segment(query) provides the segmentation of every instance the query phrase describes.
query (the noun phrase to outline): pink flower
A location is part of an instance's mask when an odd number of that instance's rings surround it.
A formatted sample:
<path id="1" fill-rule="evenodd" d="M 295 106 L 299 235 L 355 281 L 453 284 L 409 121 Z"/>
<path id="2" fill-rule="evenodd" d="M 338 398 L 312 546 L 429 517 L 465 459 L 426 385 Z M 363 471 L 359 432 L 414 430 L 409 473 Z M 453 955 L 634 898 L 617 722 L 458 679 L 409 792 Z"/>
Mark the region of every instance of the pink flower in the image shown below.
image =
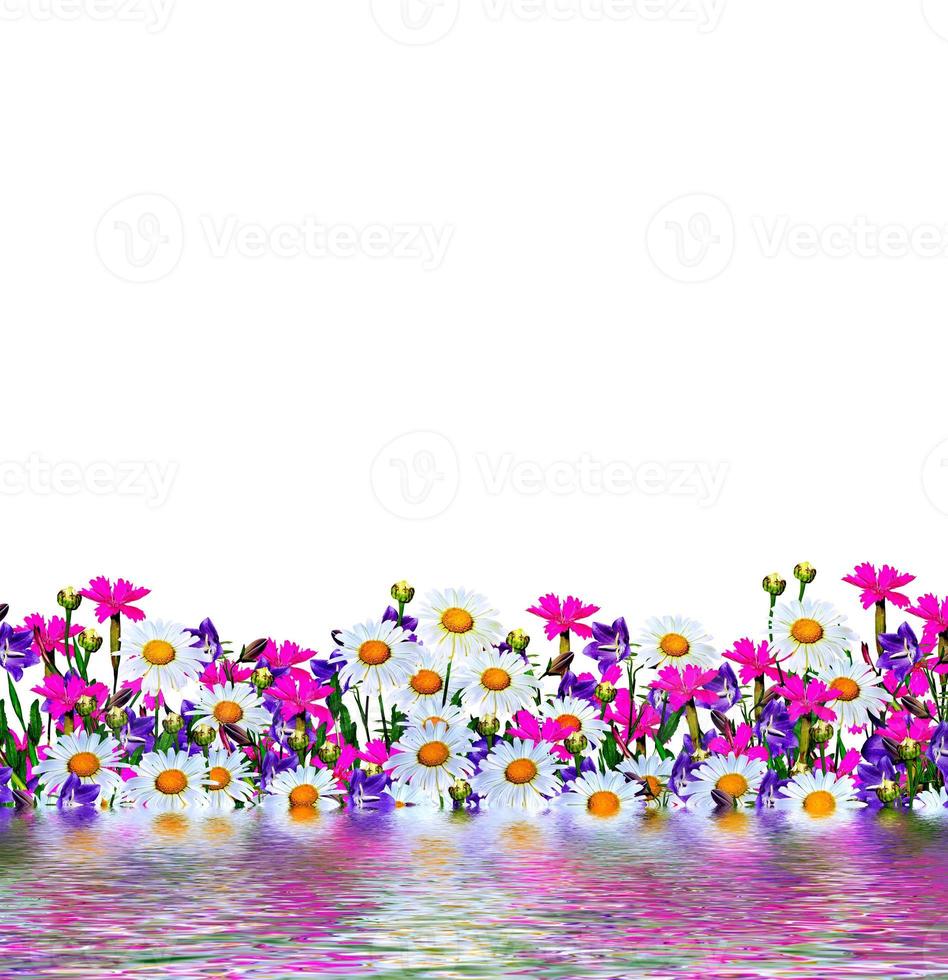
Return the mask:
<path id="1" fill-rule="evenodd" d="M 939 634 L 948 631 L 948 598 L 940 600 L 933 594 L 928 594 L 917 599 L 917 605 L 909 607 L 909 612 L 925 621 L 924 631 L 920 645 L 923 652 L 929 653 L 937 646 Z"/>
<path id="2" fill-rule="evenodd" d="M 356 752 L 356 757 L 366 762 L 382 766 L 388 761 L 391 756 L 383 739 L 376 739 L 366 743 L 365 751 Z"/>
<path id="3" fill-rule="evenodd" d="M 631 704 L 630 693 L 627 688 L 622 688 L 617 691 L 616 700 L 607 707 L 605 719 L 615 724 L 620 736 L 628 743 L 644 737 L 655 737 L 661 723 L 661 715 L 645 701 L 638 708 Z"/>
<path id="4" fill-rule="evenodd" d="M 247 681 L 253 673 L 253 667 L 242 667 L 234 663 L 227 662 L 220 660 L 209 663 L 199 678 L 200 683 L 210 689 L 218 685 L 223 685 L 228 682 L 239 683 Z"/>
<path id="5" fill-rule="evenodd" d="M 722 653 L 723 657 L 742 665 L 740 671 L 740 679 L 742 683 L 747 683 L 752 680 L 765 675 L 773 679 L 778 679 L 780 675 L 776 667 L 777 659 L 766 640 L 756 644 L 750 638 L 743 638 L 734 642 L 733 649 Z"/>
<path id="6" fill-rule="evenodd" d="M 34 637 L 33 650 L 40 655 L 54 651 L 65 653 L 65 620 L 57 616 L 52 617 L 48 625 L 42 614 L 35 613 L 25 618 L 24 628 L 33 631 Z M 83 631 L 84 627 L 78 624 L 71 624 L 69 635 L 70 639 Z"/>
<path id="7" fill-rule="evenodd" d="M 819 718 L 828 721 L 835 720 L 836 714 L 832 709 L 825 707 L 825 703 L 838 697 L 839 692 L 829 688 L 821 681 L 811 680 L 805 686 L 802 679 L 795 675 L 789 675 L 782 687 L 775 688 L 787 700 L 790 719 L 795 721 L 801 717 L 812 712 Z"/>
<path id="8" fill-rule="evenodd" d="M 835 764 L 833 755 L 829 755 L 822 758 L 815 756 L 813 760 L 813 766 L 820 769 L 824 772 L 832 772 L 841 777 L 853 774 L 863 759 L 858 749 L 849 749 L 843 757 L 838 767 Z"/>
<path id="9" fill-rule="evenodd" d="M 909 738 L 919 742 L 924 750 L 927 746 L 934 732 L 934 721 L 927 719 L 918 719 L 905 710 L 901 712 L 891 712 L 886 719 L 886 727 L 877 729 L 876 734 L 886 737 L 899 744 Z"/>
<path id="10" fill-rule="evenodd" d="M 915 580 L 915 575 L 900 572 L 896 569 L 886 564 L 877 572 L 873 565 L 867 562 L 855 567 L 853 574 L 845 576 L 842 580 L 863 590 L 860 597 L 863 607 L 867 609 L 877 602 L 888 600 L 901 609 L 910 606 L 909 596 L 895 590 L 908 584 Z"/>
<path id="11" fill-rule="evenodd" d="M 108 578 L 101 576 L 91 580 L 89 587 L 80 591 L 81 595 L 98 603 L 95 610 L 96 617 L 100 623 L 113 616 L 121 614 L 131 621 L 140 621 L 146 619 L 143 610 L 129 604 L 151 593 L 149 589 L 134 586 L 124 579 L 118 579 L 113 588 Z"/>
<path id="12" fill-rule="evenodd" d="M 268 640 L 266 648 L 260 658 L 261 663 L 265 662 L 276 675 L 279 671 L 289 669 L 291 673 L 310 677 L 309 671 L 296 668 L 295 665 L 312 659 L 317 656 L 317 652 L 306 648 L 302 648 L 297 644 L 290 641 L 284 641 L 278 648 L 274 640 Z"/>
<path id="13" fill-rule="evenodd" d="M 572 630 L 580 637 L 589 638 L 593 635 L 591 627 L 577 621 L 586 618 L 598 612 L 600 607 L 593 605 L 586 605 L 579 599 L 569 596 L 564 602 L 552 593 L 539 598 L 539 606 L 530 606 L 527 611 L 547 620 L 545 630 L 548 639 L 553 639 L 563 633 Z"/>
<path id="14" fill-rule="evenodd" d="M 764 761 L 769 761 L 769 754 L 766 748 L 762 746 L 749 746 L 753 733 L 750 725 L 743 723 L 732 733 L 730 738 L 719 735 L 709 741 L 708 748 L 712 751 L 725 755 L 732 752 L 738 756 L 744 755 L 751 759 L 756 759 Z"/>
<path id="15" fill-rule="evenodd" d="M 325 722 L 328 728 L 332 727 L 333 723 L 331 714 L 325 706 L 315 703 L 334 693 L 331 686 L 321 686 L 311 677 L 300 676 L 287 673 L 276 679 L 273 686 L 264 691 L 267 695 L 280 702 L 281 715 L 284 720 L 290 720 L 301 714 L 309 714 L 317 723 Z"/>
<path id="16" fill-rule="evenodd" d="M 83 696 L 91 696 L 97 704 L 95 715 L 108 698 L 110 693 L 106 685 L 99 683 L 88 684 L 80 677 L 70 672 L 65 677 L 54 674 L 45 677 L 43 683 L 30 689 L 45 698 L 42 710 L 57 720 L 66 714 L 72 713 L 79 698 Z"/>
<path id="17" fill-rule="evenodd" d="M 561 743 L 571 734 L 574 729 L 572 725 L 562 726 L 555 719 L 547 718 L 541 723 L 539 719 L 526 710 L 521 710 L 514 715 L 513 726 L 508 730 L 507 735 L 531 741 L 537 744 L 544 742 L 551 746 L 551 752 L 569 762 L 573 757 Z"/>
<path id="18" fill-rule="evenodd" d="M 704 686 L 717 676 L 717 670 L 702 670 L 698 665 L 687 665 L 682 672 L 674 666 L 668 666 L 659 672 L 659 679 L 653 680 L 649 686 L 654 689 L 666 691 L 669 696 L 669 706 L 672 711 L 677 711 L 693 699 L 704 704 L 714 703 L 719 697 L 714 691 L 703 690 Z"/>

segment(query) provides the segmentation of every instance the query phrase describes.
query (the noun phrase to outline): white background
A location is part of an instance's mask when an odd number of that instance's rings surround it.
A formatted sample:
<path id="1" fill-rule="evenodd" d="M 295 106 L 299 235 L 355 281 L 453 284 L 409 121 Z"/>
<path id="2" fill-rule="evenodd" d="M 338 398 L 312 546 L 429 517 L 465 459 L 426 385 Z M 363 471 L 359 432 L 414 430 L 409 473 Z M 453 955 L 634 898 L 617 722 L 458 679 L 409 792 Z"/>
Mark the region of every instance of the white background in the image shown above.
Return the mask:
<path id="1" fill-rule="evenodd" d="M 134 0 L 1 0 L 0 77 L 2 88 L 3 531 L 2 596 L 15 622 L 38 607 L 51 613 L 57 588 L 102 573 L 152 587 L 147 612 L 192 624 L 209 614 L 235 643 L 270 634 L 329 650 L 328 630 L 380 613 L 393 580 L 407 577 L 420 589 L 465 584 L 490 596 L 508 627 L 526 625 L 541 644 L 540 624 L 522 611 L 543 591 L 573 592 L 636 624 L 648 615 L 682 612 L 702 620 L 721 643 L 763 629 L 767 602 L 759 578 L 807 558 L 820 569 L 811 593 L 836 600 L 866 635 L 872 624 L 840 577 L 859 560 L 890 561 L 919 574 L 918 592 L 948 588 L 944 559 L 948 504 L 945 338 L 948 2 L 705 0 L 470 0 L 400 6 L 398 0 L 206 0 L 159 9 Z M 309 251 L 292 237 L 306 220 L 338 229 L 329 255 Z M 408 228 L 449 242 L 439 263 L 404 236 Z M 698 465 L 727 475 L 717 494 L 694 493 Z M 174 478 L 169 488 L 125 480 L 145 464 Z M 593 485 L 579 473 L 606 464 L 629 480 Z M 846 238 L 858 222 L 884 230 L 875 243 Z"/>

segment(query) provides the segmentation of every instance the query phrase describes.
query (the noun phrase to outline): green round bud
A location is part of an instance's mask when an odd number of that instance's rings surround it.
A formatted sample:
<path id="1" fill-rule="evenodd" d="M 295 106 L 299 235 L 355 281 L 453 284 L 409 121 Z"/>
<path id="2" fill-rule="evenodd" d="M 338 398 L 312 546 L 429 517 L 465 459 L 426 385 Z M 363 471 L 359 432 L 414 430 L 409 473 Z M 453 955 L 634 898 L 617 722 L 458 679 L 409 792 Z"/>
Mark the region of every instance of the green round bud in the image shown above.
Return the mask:
<path id="1" fill-rule="evenodd" d="M 571 754 L 576 755 L 581 754 L 588 747 L 588 740 L 582 732 L 574 732 L 565 739 L 565 747 Z"/>
<path id="2" fill-rule="evenodd" d="M 106 712 L 105 719 L 106 724 L 112 731 L 119 731 L 128 723 L 127 711 L 123 708 L 117 707 L 113 707 Z"/>
<path id="3" fill-rule="evenodd" d="M 183 718 L 180 714 L 172 713 L 167 715 L 163 721 L 163 727 L 164 731 L 170 734 L 177 734 L 183 728 L 185 723 Z"/>
<path id="4" fill-rule="evenodd" d="M 391 589 L 391 596 L 394 600 L 403 604 L 407 604 L 411 602 L 415 593 L 415 589 L 407 582 L 403 580 L 394 584 Z"/>
<path id="5" fill-rule="evenodd" d="M 87 695 L 82 695 L 77 700 L 75 704 L 75 711 L 83 718 L 91 716 L 98 706 L 95 698 Z"/>
<path id="6" fill-rule="evenodd" d="M 81 649 L 87 653 L 91 654 L 96 652 L 102 647 L 103 639 L 94 628 L 86 628 L 76 638 L 76 642 Z"/>
<path id="7" fill-rule="evenodd" d="M 479 719 L 477 725 L 477 732 L 483 737 L 494 736 L 499 732 L 501 723 L 499 719 L 494 714 L 487 714 Z"/>
<path id="8" fill-rule="evenodd" d="M 508 634 L 507 641 L 513 651 L 520 653 L 524 652 L 528 647 L 530 643 L 530 636 L 525 633 L 522 629 L 515 629 Z"/>
<path id="9" fill-rule="evenodd" d="M 835 731 L 833 725 L 823 720 L 819 720 L 811 727 L 811 737 L 815 745 L 826 745 L 832 738 Z"/>
<path id="10" fill-rule="evenodd" d="M 448 790 L 449 795 L 454 802 L 463 802 L 471 796 L 473 791 L 470 783 L 463 779 L 456 779 L 454 783 Z"/>
<path id="11" fill-rule="evenodd" d="M 320 760 L 325 764 L 333 767 L 339 759 L 342 751 L 337 743 L 326 741 L 319 749 L 317 753 Z"/>
<path id="12" fill-rule="evenodd" d="M 899 744 L 898 753 L 900 758 L 904 761 L 908 761 L 918 759 L 921 754 L 921 744 L 916 740 L 908 737 Z"/>
<path id="13" fill-rule="evenodd" d="M 794 577 L 801 582 L 805 584 L 811 583 L 815 578 L 817 574 L 817 570 L 808 562 L 803 562 L 796 565 L 794 569 Z"/>
<path id="14" fill-rule="evenodd" d="M 71 585 L 57 592 L 57 603 L 65 610 L 73 611 L 79 607 L 83 598 Z"/>
<path id="15" fill-rule="evenodd" d="M 883 780 L 877 790 L 877 795 L 880 801 L 884 803 L 888 803 L 893 802 L 901 796 L 901 789 L 897 782 L 890 780 Z"/>
<path id="16" fill-rule="evenodd" d="M 274 677 L 271 671 L 264 666 L 253 671 L 250 678 L 251 682 L 260 690 L 268 688 L 272 686 L 274 682 Z"/>
<path id="17" fill-rule="evenodd" d="M 615 701 L 617 696 L 617 690 L 614 685 L 608 682 L 601 682 L 596 687 L 594 693 L 597 700 L 604 704 L 609 704 Z"/>
<path id="18" fill-rule="evenodd" d="M 375 763 L 363 762 L 362 767 L 363 770 L 368 777 L 374 777 L 382 774 L 384 770 L 382 766 Z"/>
<path id="19" fill-rule="evenodd" d="M 300 731 L 294 731 L 288 736 L 287 741 L 288 746 L 294 751 L 299 752 L 305 751 L 310 746 L 310 738 L 308 732 L 304 730 Z"/>
<path id="20" fill-rule="evenodd" d="M 205 724 L 200 724 L 193 727 L 191 731 L 191 740 L 196 744 L 202 747 L 208 747 L 216 740 L 217 733 L 212 726 Z"/>
<path id="21" fill-rule="evenodd" d="M 782 579 L 778 573 L 774 572 L 764 577 L 762 581 L 762 586 L 764 590 L 771 595 L 776 597 L 782 595 L 786 587 L 786 580 Z"/>

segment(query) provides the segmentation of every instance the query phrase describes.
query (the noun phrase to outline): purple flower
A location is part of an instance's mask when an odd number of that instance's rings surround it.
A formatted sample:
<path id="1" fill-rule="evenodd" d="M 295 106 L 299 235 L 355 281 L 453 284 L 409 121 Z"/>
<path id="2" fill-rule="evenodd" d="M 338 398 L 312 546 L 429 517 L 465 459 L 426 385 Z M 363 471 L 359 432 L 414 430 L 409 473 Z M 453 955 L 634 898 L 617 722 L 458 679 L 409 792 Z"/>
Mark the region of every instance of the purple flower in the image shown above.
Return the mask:
<path id="1" fill-rule="evenodd" d="M 942 773 L 943 777 L 948 778 L 948 722 L 940 722 L 936 728 L 931 738 L 927 753 L 929 758 L 938 768 Z"/>
<path id="2" fill-rule="evenodd" d="M 628 659 L 631 653 L 629 629 L 624 618 L 620 617 L 610 626 L 595 621 L 592 625 L 593 640 L 584 649 L 584 654 L 599 663 L 600 673 L 604 673 L 610 666 Z"/>
<path id="3" fill-rule="evenodd" d="M 767 744 L 772 754 L 776 755 L 788 752 L 796 748 L 797 740 L 794 730 L 794 724 L 790 718 L 789 712 L 784 703 L 778 700 L 773 700 L 766 705 L 759 719 L 754 726 L 755 735 Z"/>
<path id="4" fill-rule="evenodd" d="M 586 675 L 578 676 L 570 671 L 566 671 L 562 677 L 558 689 L 558 698 L 564 698 L 569 696 L 592 701 L 597 683 L 593 675 Z"/>
<path id="5" fill-rule="evenodd" d="M 401 625 L 401 627 L 410 633 L 414 633 L 417 628 L 418 622 L 417 618 L 407 615 L 403 615 Z M 388 606 L 382 616 L 382 622 L 398 622 L 398 615 L 397 611 L 393 606 Z"/>
<path id="6" fill-rule="evenodd" d="M 6 669 L 15 681 L 21 681 L 23 670 L 38 663 L 40 658 L 38 653 L 33 650 L 33 633 L 29 630 L 14 630 L 8 623 L 4 622 L 0 624 L 0 666 Z"/>
<path id="7" fill-rule="evenodd" d="M 298 765 L 298 758 L 292 754 L 285 757 L 280 757 L 273 751 L 268 749 L 264 755 L 261 768 L 261 792 L 266 792 L 269 783 L 276 775 L 294 768 Z"/>
<path id="8" fill-rule="evenodd" d="M 717 677 L 705 684 L 705 689 L 713 692 L 718 695 L 718 700 L 707 706 L 725 713 L 741 699 L 741 693 L 737 678 L 730 664 L 725 664 L 719 669 Z"/>
<path id="9" fill-rule="evenodd" d="M 206 662 L 214 662 L 223 655 L 224 651 L 216 628 L 210 618 L 205 618 L 197 629 L 189 629 L 185 630 L 192 636 L 199 641 L 191 645 L 194 647 L 203 649 Z"/>
<path id="10" fill-rule="evenodd" d="M 355 769 L 348 785 L 347 800 L 348 809 L 385 810 L 394 809 L 395 802 L 392 796 L 383 792 L 389 783 L 389 774 L 385 772 L 369 777 L 363 769 Z"/>
<path id="11" fill-rule="evenodd" d="M 756 809 L 773 808 L 777 799 L 781 798 L 780 790 L 790 781 L 786 779 L 781 779 L 775 770 L 768 770 L 761 782 L 756 800 Z"/>
<path id="12" fill-rule="evenodd" d="M 880 670 L 892 670 L 899 681 L 903 680 L 907 673 L 916 665 L 923 655 L 916 636 L 908 623 L 903 623 L 895 634 L 880 634 L 878 639 L 882 652 L 878 659 L 877 665 Z"/>
<path id="13" fill-rule="evenodd" d="M 99 795 L 100 787 L 96 784 L 83 784 L 77 776 L 70 774 L 60 788 L 57 800 L 57 808 L 62 809 L 66 807 L 86 807 L 94 805 Z"/>
<path id="14" fill-rule="evenodd" d="M 0 767 L 0 805 L 5 804 L 14 803 L 15 799 L 9 784 L 12 774 L 12 769 L 9 767 Z"/>
<path id="15" fill-rule="evenodd" d="M 872 765 L 878 767 L 884 759 L 890 762 L 894 759 L 894 755 L 892 751 L 885 743 L 883 737 L 877 734 L 873 734 L 864 743 L 862 747 L 861 754 L 864 759 Z"/>

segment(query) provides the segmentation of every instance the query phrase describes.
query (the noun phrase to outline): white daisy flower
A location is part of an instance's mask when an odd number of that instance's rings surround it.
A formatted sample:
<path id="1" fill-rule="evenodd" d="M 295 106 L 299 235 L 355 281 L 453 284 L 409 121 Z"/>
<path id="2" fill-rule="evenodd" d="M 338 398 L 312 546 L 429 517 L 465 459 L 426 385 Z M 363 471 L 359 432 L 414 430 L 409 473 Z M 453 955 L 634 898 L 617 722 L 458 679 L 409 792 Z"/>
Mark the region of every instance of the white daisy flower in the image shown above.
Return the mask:
<path id="1" fill-rule="evenodd" d="M 194 717 L 194 724 L 203 724 L 216 728 L 224 724 L 239 725 L 247 731 L 256 734 L 270 725 L 272 718 L 270 714 L 263 706 L 263 700 L 254 687 L 246 685 L 236 685 L 231 682 L 227 682 L 222 685 L 218 684 L 210 689 L 202 688 L 195 702 L 195 708 L 188 713 Z"/>
<path id="2" fill-rule="evenodd" d="M 730 753 L 726 756 L 713 756 L 703 763 L 688 779 L 685 791 L 689 808 L 712 809 L 718 806 L 712 795 L 714 789 L 730 794 L 739 806 L 750 802 L 754 797 L 767 770 L 766 765 L 761 761 Z"/>
<path id="3" fill-rule="evenodd" d="M 505 719 L 534 701 L 539 685 L 538 680 L 528 672 L 530 666 L 519 656 L 512 652 L 501 653 L 492 649 L 471 654 L 462 664 L 458 672 L 458 685 L 462 689 L 465 706 L 471 715 L 478 716 L 489 714 Z"/>
<path id="4" fill-rule="evenodd" d="M 420 726 L 426 723 L 444 722 L 450 728 L 458 727 L 466 730 L 471 719 L 469 714 L 462 708 L 449 704 L 443 705 L 433 705 L 417 704 L 408 714 L 408 722 L 410 726 Z M 473 732 L 470 737 L 474 738 Z"/>
<path id="5" fill-rule="evenodd" d="M 431 807 L 435 805 L 432 797 L 413 785 L 402 782 L 397 782 L 383 790 L 383 794 L 390 796 L 395 802 L 395 809 L 421 807 Z"/>
<path id="6" fill-rule="evenodd" d="M 471 778 L 472 788 L 487 800 L 489 807 L 539 810 L 548 806 L 549 798 L 556 794 L 560 785 L 555 775 L 555 767 L 547 746 L 542 743 L 534 743 L 515 738 L 512 743 L 500 742 L 481 764 L 480 772 Z"/>
<path id="7" fill-rule="evenodd" d="M 937 791 L 933 789 L 927 789 L 917 794 L 915 798 L 915 807 L 922 811 L 924 816 L 943 817 L 948 817 L 948 793 L 944 787 L 940 787 Z"/>
<path id="8" fill-rule="evenodd" d="M 598 772 L 584 773 L 579 779 L 571 781 L 570 789 L 561 799 L 564 805 L 582 807 L 592 816 L 605 818 L 617 816 L 622 810 L 630 808 L 639 809 L 640 800 L 637 796 L 639 784 L 627 782 L 622 775 L 616 772 L 609 772 L 602 774 Z"/>
<path id="9" fill-rule="evenodd" d="M 207 799 L 204 788 L 208 782 L 208 767 L 202 754 L 190 755 L 186 752 L 169 749 L 162 752 L 152 752 L 144 755 L 135 770 L 136 776 L 124 784 L 124 791 L 131 800 L 152 810 L 166 811 L 207 804 Z"/>
<path id="10" fill-rule="evenodd" d="M 228 751 L 219 747 L 209 749 L 207 763 L 209 768 L 207 794 L 209 806 L 216 809 L 232 809 L 237 802 L 246 803 L 252 798 L 254 791 L 253 786 L 244 780 L 251 775 L 250 760 L 240 750 Z"/>
<path id="11" fill-rule="evenodd" d="M 855 785 L 849 777 L 838 779 L 834 773 L 826 773 L 816 770 L 810 773 L 805 773 L 794 776 L 780 792 L 783 796 L 778 796 L 774 802 L 775 808 L 815 817 L 828 817 L 836 813 L 861 808 L 864 804 L 853 798 L 855 794 Z"/>
<path id="12" fill-rule="evenodd" d="M 802 674 L 809 670 L 821 671 L 837 665 L 848 664 L 846 652 L 855 638 L 854 633 L 842 624 L 847 620 L 830 603 L 805 598 L 782 603 L 775 608 L 773 620 L 774 647 L 783 669 Z"/>
<path id="13" fill-rule="evenodd" d="M 361 684 L 364 693 L 371 695 L 385 694 L 394 689 L 403 687 L 411 676 L 418 657 L 418 645 L 410 639 L 411 634 L 391 621 L 370 621 L 363 624 L 357 624 L 350 630 L 340 630 L 341 649 L 345 662 L 338 675 L 341 686 Z"/>
<path id="14" fill-rule="evenodd" d="M 464 589 L 448 589 L 443 592 L 431 591 L 419 611 L 419 631 L 427 646 L 446 655 L 453 661 L 455 654 L 459 652 L 462 658 L 491 647 L 501 641 L 501 625 L 494 617 L 498 615 L 483 596 Z"/>
<path id="15" fill-rule="evenodd" d="M 107 801 L 122 784 L 121 776 L 112 769 L 127 767 L 127 763 L 120 761 L 121 745 L 111 736 L 82 731 L 60 737 L 54 745 L 48 748 L 46 758 L 33 768 L 33 773 L 42 775 L 48 789 L 62 786 L 70 775 L 76 776 L 82 784 L 94 784 L 101 787 L 100 800 Z"/>
<path id="16" fill-rule="evenodd" d="M 840 726 L 854 727 L 868 724 L 870 711 L 878 716 L 891 698 L 874 671 L 866 665 L 858 666 L 843 662 L 837 665 L 830 665 L 821 672 L 818 677 L 826 686 L 835 690 L 838 696 L 829 706 L 836 712 L 838 722 Z"/>
<path id="17" fill-rule="evenodd" d="M 650 617 L 646 622 L 644 629 L 635 641 L 639 646 L 635 659 L 640 666 L 662 668 L 670 664 L 678 667 L 690 664 L 713 666 L 718 656 L 710 644 L 711 638 L 697 621 L 681 616 L 665 616 L 660 618 Z"/>
<path id="18" fill-rule="evenodd" d="M 572 696 L 558 698 L 541 710 L 543 719 L 552 719 L 563 728 L 569 728 L 573 732 L 585 735 L 591 749 L 595 750 L 609 733 L 609 727 L 601 718 L 601 712 L 592 703 Z"/>
<path id="19" fill-rule="evenodd" d="M 392 702 L 404 713 L 410 715 L 417 706 L 429 714 L 436 713 L 450 698 L 448 691 L 449 680 L 447 674 L 449 662 L 442 654 L 435 653 L 415 644 L 416 650 L 416 661 L 407 682 L 393 691 Z"/>
<path id="20" fill-rule="evenodd" d="M 204 668 L 200 649 L 192 647 L 193 639 L 181 625 L 158 620 L 147 620 L 142 622 L 126 624 L 119 651 L 121 658 L 121 677 L 122 681 L 142 679 L 142 693 L 149 694 L 179 690 L 189 681 L 197 678 Z"/>
<path id="21" fill-rule="evenodd" d="M 648 794 L 643 794 L 639 799 L 649 802 L 657 800 L 667 791 L 667 784 L 672 774 L 674 763 L 674 759 L 662 760 L 655 754 L 644 759 L 640 758 L 626 759 L 619 764 L 618 770 L 630 776 L 648 789 Z"/>
<path id="22" fill-rule="evenodd" d="M 392 748 L 393 754 L 383 766 L 397 783 L 404 781 L 433 797 L 443 796 L 456 779 L 468 776 L 474 770 L 474 765 L 466 756 L 472 745 L 472 733 L 468 729 L 460 727 L 450 727 L 443 721 L 425 723 L 418 727 L 408 729 Z"/>
<path id="23" fill-rule="evenodd" d="M 338 807 L 340 803 L 325 794 L 337 791 L 332 771 L 328 769 L 319 769 L 309 765 L 298 767 L 294 770 L 281 773 L 274 777 L 269 786 L 269 792 L 276 797 L 284 797 L 289 808 L 310 808 L 321 809 Z"/>

